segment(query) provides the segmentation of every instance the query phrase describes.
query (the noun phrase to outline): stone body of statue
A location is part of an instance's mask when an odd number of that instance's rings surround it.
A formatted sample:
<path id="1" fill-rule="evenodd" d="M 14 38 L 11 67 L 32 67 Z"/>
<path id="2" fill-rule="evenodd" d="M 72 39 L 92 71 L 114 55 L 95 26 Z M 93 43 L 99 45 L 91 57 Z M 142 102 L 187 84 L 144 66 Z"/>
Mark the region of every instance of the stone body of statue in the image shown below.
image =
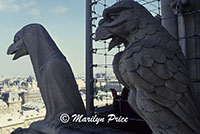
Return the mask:
<path id="1" fill-rule="evenodd" d="M 24 27 L 18 32 L 16 34 L 14 38 L 14 42 L 9 48 L 7 54 L 15 54 L 13 60 L 15 60 L 25 55 L 29 55 L 31 60 L 40 91 L 46 107 L 46 115 L 43 121 L 36 122 L 32 124 L 30 128 L 38 133 L 42 133 L 55 134 L 56 129 L 62 122 L 58 119 L 62 113 L 66 113 L 70 115 L 74 113 L 80 113 L 84 114 L 85 110 L 83 102 L 80 95 L 76 81 L 70 66 L 65 57 L 60 51 L 44 27 L 39 24 L 31 24 Z"/>
<path id="2" fill-rule="evenodd" d="M 124 43 L 125 47 L 124 51 L 117 53 L 113 61 L 113 68 L 117 78 L 122 84 L 130 89 L 129 97 L 128 100 L 131 107 L 148 123 L 154 134 L 200 134 L 200 116 L 192 95 L 192 90 L 189 86 L 190 80 L 189 81 L 188 71 L 184 56 L 177 42 L 161 25 L 143 6 L 132 0 L 123 0 L 104 10 L 103 15 L 103 19 L 99 21 L 99 26 L 96 31 L 96 40 L 105 40 L 111 38 L 112 39 L 109 45 L 109 50 L 118 45 Z"/>

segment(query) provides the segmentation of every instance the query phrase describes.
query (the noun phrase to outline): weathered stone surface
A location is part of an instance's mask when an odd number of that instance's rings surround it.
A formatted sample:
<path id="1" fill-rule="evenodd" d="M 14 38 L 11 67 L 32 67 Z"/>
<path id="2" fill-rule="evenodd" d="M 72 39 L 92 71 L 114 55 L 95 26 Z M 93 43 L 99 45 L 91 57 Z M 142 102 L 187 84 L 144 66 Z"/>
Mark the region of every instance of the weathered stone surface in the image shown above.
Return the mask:
<path id="1" fill-rule="evenodd" d="M 57 130 L 55 131 L 56 130 L 51 131 L 46 133 L 42 133 L 42 134 L 98 134 L 96 133 L 101 134 L 134 134 L 134 133 L 118 130 L 109 128 L 96 125 L 87 123 L 82 123 L 76 124 L 75 123 L 67 125 L 57 128 Z M 41 133 L 37 132 L 30 129 L 31 128 L 27 129 L 23 129 L 19 128 L 18 129 L 11 133 L 12 134 L 41 134 Z M 56 132 L 52 132 L 54 131 Z"/>
<path id="2" fill-rule="evenodd" d="M 191 93 L 193 91 L 189 87 L 189 81 L 188 72 L 185 60 L 177 41 L 161 26 L 160 22 L 155 19 L 144 7 L 131 0 L 123 0 L 104 10 L 103 17 L 104 17 L 96 31 L 96 40 L 104 40 L 108 38 L 122 38 L 125 44 L 125 50 L 119 54 L 121 56 L 116 57 L 113 66 L 114 71 L 121 82 L 131 90 L 129 96 L 129 103 L 134 110 L 148 123 L 154 134 L 200 134 L 200 115 Z M 118 45 L 112 43 L 112 48 Z M 136 52 L 135 47 L 139 48 Z M 104 32 L 108 35 L 103 35 Z M 141 16 L 138 14 L 145 14 Z M 110 17 L 114 18 L 116 19 L 110 19 Z M 113 14 L 116 17 L 112 17 Z"/>
<path id="3" fill-rule="evenodd" d="M 43 121 L 34 122 L 31 126 L 31 134 L 33 129 L 39 133 L 43 133 L 54 134 L 53 130 L 57 130 L 56 128 L 61 125 L 61 121 L 59 119 L 61 114 L 64 113 L 71 115 L 75 113 L 80 113 L 84 114 L 85 110 L 74 76 L 70 66 L 65 57 L 60 51 L 44 27 L 39 24 L 31 24 L 24 27 L 18 32 L 16 34 L 14 38 L 14 42 L 9 48 L 7 54 L 15 54 L 13 60 L 15 60 L 25 55 L 29 55 L 31 60 L 37 81 L 47 110 L 45 118 Z M 28 130 L 24 130 L 25 134 Z"/>

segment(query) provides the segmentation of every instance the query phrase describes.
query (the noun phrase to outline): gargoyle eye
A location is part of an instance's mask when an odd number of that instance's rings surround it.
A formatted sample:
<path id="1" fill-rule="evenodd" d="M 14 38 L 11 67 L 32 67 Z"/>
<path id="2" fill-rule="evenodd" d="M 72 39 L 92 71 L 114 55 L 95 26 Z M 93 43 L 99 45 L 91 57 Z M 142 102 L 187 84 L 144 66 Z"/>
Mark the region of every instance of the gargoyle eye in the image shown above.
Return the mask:
<path id="1" fill-rule="evenodd" d="M 117 19 L 119 15 L 115 13 L 110 13 L 108 16 L 109 20 L 112 21 L 116 20 Z"/>

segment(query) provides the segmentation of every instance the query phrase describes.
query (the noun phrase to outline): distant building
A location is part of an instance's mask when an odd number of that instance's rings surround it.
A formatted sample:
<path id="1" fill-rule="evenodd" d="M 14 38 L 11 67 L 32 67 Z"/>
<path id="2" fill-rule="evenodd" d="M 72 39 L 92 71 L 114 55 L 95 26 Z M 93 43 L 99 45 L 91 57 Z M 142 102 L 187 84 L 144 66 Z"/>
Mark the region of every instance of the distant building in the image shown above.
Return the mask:
<path id="1" fill-rule="evenodd" d="M 29 102 L 34 102 L 43 103 L 43 100 L 41 94 L 39 90 L 32 90 L 25 92 L 19 95 L 22 97 L 22 104 Z"/>
<path id="2" fill-rule="evenodd" d="M 85 81 L 82 79 L 76 79 L 76 81 L 78 85 L 79 90 L 84 89 L 86 89 Z"/>
<path id="3" fill-rule="evenodd" d="M 9 113 L 9 109 L 7 103 L 5 102 L 1 99 L 0 100 L 0 113 L 2 114 Z"/>
<path id="4" fill-rule="evenodd" d="M 22 105 L 22 109 L 27 111 L 28 110 L 34 110 L 32 109 L 39 110 L 45 108 L 45 107 L 44 103 L 32 102 L 28 102 Z"/>
<path id="5" fill-rule="evenodd" d="M 21 77 L 5 78 L 0 80 L 0 134 L 9 134 L 15 129 L 20 127 L 24 128 L 28 128 L 32 122 L 33 122 L 44 119 L 46 111 L 40 91 L 38 89 L 37 85 L 37 81 L 31 76 L 27 78 Z"/>
<path id="6" fill-rule="evenodd" d="M 21 106 L 22 100 L 20 96 L 19 96 L 17 92 L 10 92 L 12 91 L 5 93 L 2 94 L 3 101 L 7 103 L 8 107 L 10 113 L 15 112 L 20 112 L 21 110 Z"/>
<path id="7" fill-rule="evenodd" d="M 13 91 L 11 92 L 7 92 L 2 94 L 0 101 L 0 134 L 9 134 L 14 130 L 19 127 L 26 128 L 28 128 L 32 122 L 33 122 L 44 119 L 46 111 L 44 104 L 40 103 L 33 102 L 29 102 L 23 105 L 22 104 L 22 100 L 18 93 L 18 92 Z M 37 95 L 32 95 L 34 94 L 36 94 L 36 92 L 32 92 L 34 93 L 30 95 L 29 93 L 28 96 L 28 97 L 30 101 L 34 101 L 33 96 L 36 96 L 38 97 L 38 92 L 37 92 Z"/>
<path id="8" fill-rule="evenodd" d="M 32 122 L 37 122 L 35 121 L 43 120 L 45 116 L 46 111 L 45 109 L 41 109 L 40 111 L 33 110 L 23 111 L 21 113 L 9 114 L 0 114 L 0 134 L 9 134 L 16 129 L 20 127 L 23 128 L 28 128 Z"/>
<path id="9" fill-rule="evenodd" d="M 106 90 L 107 89 L 113 88 L 117 90 L 115 91 L 122 91 L 122 85 L 116 80 L 109 80 L 105 86 Z"/>

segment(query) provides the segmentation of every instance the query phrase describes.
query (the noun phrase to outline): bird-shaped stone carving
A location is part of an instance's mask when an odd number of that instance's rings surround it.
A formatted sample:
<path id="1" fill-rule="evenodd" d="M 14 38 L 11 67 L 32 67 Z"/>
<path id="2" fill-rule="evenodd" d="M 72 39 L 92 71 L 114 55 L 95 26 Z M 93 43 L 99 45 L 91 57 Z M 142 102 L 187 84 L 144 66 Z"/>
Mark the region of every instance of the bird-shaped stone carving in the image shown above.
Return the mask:
<path id="1" fill-rule="evenodd" d="M 85 110 L 84 105 L 79 92 L 77 84 L 70 65 L 53 40 L 47 31 L 42 25 L 38 24 L 29 24 L 16 33 L 14 38 L 14 42 L 8 49 L 8 54 L 14 54 L 13 61 L 26 55 L 29 55 L 31 60 L 39 88 L 46 107 L 46 115 L 44 120 L 32 123 L 30 127 L 30 131 L 34 131 L 34 133 L 51 134 L 58 134 L 57 129 L 64 124 L 60 121 L 64 117 L 66 120 L 67 118 L 66 114 L 70 115 L 77 113 L 84 114 Z M 13 132 L 18 134 L 25 133 L 27 134 L 26 130 L 19 130 L 23 132 Z"/>
<path id="2" fill-rule="evenodd" d="M 109 44 L 109 51 L 114 47 L 124 43 L 125 47 L 125 50 L 115 55 L 113 62 L 113 69 L 116 76 L 123 85 L 130 89 L 129 97 L 128 100 L 131 107 L 148 123 L 154 134 L 200 134 L 200 122 L 199 113 L 192 95 L 192 90 L 189 85 L 190 82 L 185 58 L 176 40 L 161 26 L 160 22 L 156 19 L 141 5 L 131 0 L 123 0 L 104 10 L 102 20 L 100 20 L 99 25 L 96 31 L 96 40 L 104 40 L 112 38 L 111 42 Z"/>

